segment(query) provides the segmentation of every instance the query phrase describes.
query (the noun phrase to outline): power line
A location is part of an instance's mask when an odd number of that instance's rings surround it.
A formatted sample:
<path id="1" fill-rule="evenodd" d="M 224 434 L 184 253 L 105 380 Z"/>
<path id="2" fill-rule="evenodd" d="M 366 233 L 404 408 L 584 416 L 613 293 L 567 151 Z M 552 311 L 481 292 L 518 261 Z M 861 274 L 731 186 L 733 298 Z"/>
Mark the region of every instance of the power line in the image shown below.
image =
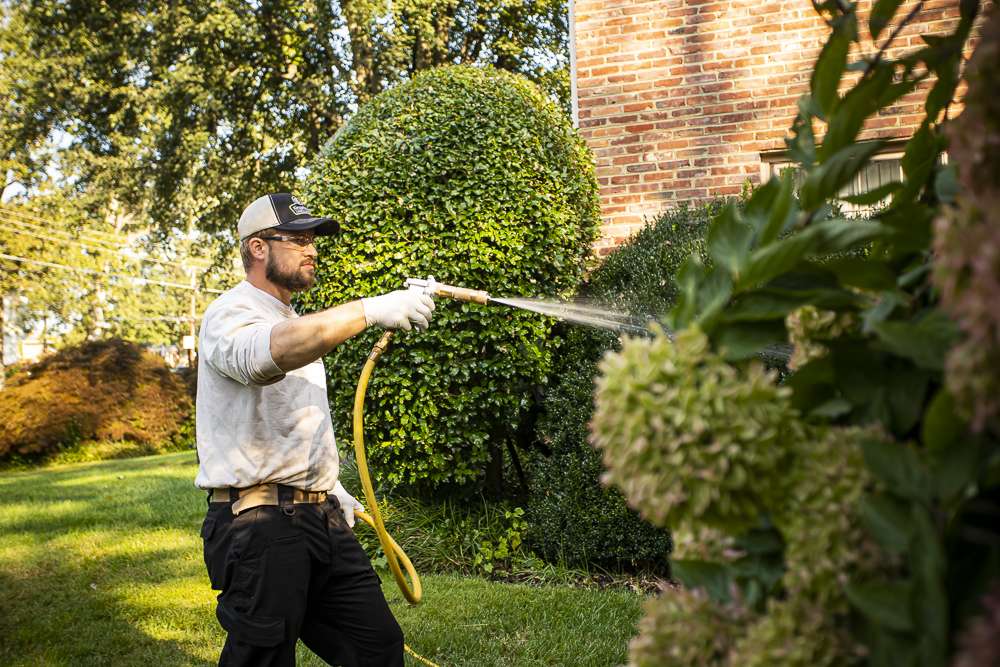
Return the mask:
<path id="1" fill-rule="evenodd" d="M 94 230 L 86 230 L 91 234 L 102 234 L 116 237 L 115 242 L 91 236 L 81 235 L 76 236 L 58 228 L 58 222 L 30 215 L 26 215 L 12 209 L 0 206 L 0 220 L 14 225 L 58 235 L 72 241 L 76 242 L 78 239 L 92 244 L 99 244 L 113 250 L 119 250 L 130 247 L 128 238 Z M 213 264 L 211 260 L 193 257 L 189 257 L 189 261 L 196 263 L 204 262 L 207 267 Z M 37 225 L 18 218 L 18 216 L 26 217 L 37 221 L 46 223 L 46 226 Z M 166 263 L 180 264 L 166 260 L 154 260 Z"/>
<path id="2" fill-rule="evenodd" d="M 47 232 L 46 239 L 61 242 L 77 244 L 95 250 L 106 252 L 110 251 L 122 254 L 122 250 L 130 250 L 128 243 L 115 244 L 82 236 L 78 237 L 62 230 L 43 227 L 7 217 L 4 211 L 0 208 L 0 223 L 12 224 L 24 229 L 7 227 L 7 231 L 14 231 L 36 235 L 40 232 Z M 192 264 L 150 258 L 149 261 L 175 265 L 184 267 L 205 268 L 213 264 L 210 260 L 194 257 L 187 258 Z M 89 245 L 93 243 L 103 244 L 103 247 Z M 51 234 L 56 234 L 63 238 L 52 237 Z"/>
<path id="3" fill-rule="evenodd" d="M 0 253 L 0 259 L 5 259 L 21 263 L 29 263 L 43 266 L 96 275 L 103 275 L 131 280 L 133 284 L 142 285 L 149 284 L 175 288 L 221 294 L 225 291 L 208 288 L 199 288 L 181 284 L 110 272 L 101 271 L 79 267 L 72 267 L 60 264 Z"/>
<path id="4" fill-rule="evenodd" d="M 30 213 L 20 209 L 4 206 L 0 206 L 0 210 L 7 213 L 23 219 L 39 222 L 49 225 L 53 224 L 52 220 Z M 88 229 L 87 231 L 93 234 L 111 237 L 118 239 L 122 235 L 118 232 L 108 232 L 97 229 Z M 103 241 L 107 243 L 112 241 Z"/>
<path id="5" fill-rule="evenodd" d="M 71 245 L 98 252 L 112 252 L 122 256 L 131 261 L 148 262 L 194 270 L 203 270 L 205 268 L 192 265 L 149 257 L 137 257 L 121 249 L 101 248 L 71 239 L 62 239 L 38 233 L 30 230 L 4 226 L 4 215 L 0 212 L 0 229 L 8 232 L 30 236 L 40 239 Z"/>
<path id="6" fill-rule="evenodd" d="M 45 226 L 32 223 L 25 220 L 19 214 L 8 208 L 0 207 L 0 214 L 7 218 L 9 222 L 22 226 L 39 230 L 47 231 L 71 238 L 81 238 L 89 242 L 103 245 L 111 247 L 122 247 L 128 244 L 127 237 L 116 237 L 116 240 L 110 240 L 96 236 L 87 236 L 82 234 L 76 237 L 65 231 L 58 228 L 59 226 L 54 221 L 37 218 L 31 215 L 30 219 L 45 222 Z M 102 232 L 95 232 L 92 230 L 85 230 L 91 234 L 105 234 Z"/>

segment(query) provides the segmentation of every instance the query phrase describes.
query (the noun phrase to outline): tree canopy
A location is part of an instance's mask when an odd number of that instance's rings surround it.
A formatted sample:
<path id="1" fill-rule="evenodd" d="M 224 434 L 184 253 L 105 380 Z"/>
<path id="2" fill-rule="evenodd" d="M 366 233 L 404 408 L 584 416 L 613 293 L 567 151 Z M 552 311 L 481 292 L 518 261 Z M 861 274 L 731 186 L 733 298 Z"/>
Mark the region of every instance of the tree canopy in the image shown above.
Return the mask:
<path id="1" fill-rule="evenodd" d="M 529 76 L 565 103 L 568 96 L 566 9 L 557 0 L 405 0 L 388 4 L 371 0 L 274 0 L 250 3 L 237 0 L 203 0 L 181 3 L 123 0 L 100 2 L 42 0 L 0 3 L 0 161 L 6 184 L 18 183 L 29 190 L 48 180 L 71 193 L 90 193 L 92 209 L 103 211 L 112 197 L 136 216 L 150 219 L 162 236 L 191 224 L 209 233 L 230 228 L 243 206 L 262 192 L 291 189 L 311 157 L 361 102 L 418 71 L 446 63 L 487 63 Z"/>

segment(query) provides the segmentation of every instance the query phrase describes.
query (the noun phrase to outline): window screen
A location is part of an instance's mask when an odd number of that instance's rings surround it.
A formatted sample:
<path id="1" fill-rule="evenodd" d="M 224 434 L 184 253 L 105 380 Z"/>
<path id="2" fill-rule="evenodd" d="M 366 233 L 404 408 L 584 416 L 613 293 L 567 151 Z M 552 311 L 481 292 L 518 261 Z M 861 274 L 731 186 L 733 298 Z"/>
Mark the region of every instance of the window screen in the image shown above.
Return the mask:
<path id="1" fill-rule="evenodd" d="M 892 181 L 900 181 L 902 177 L 901 162 L 902 152 L 895 152 L 877 155 L 838 193 L 843 197 L 866 193 Z M 762 155 L 761 170 L 762 182 L 781 173 L 784 169 L 794 169 L 796 173 L 796 182 L 801 183 L 801 174 L 796 163 L 790 162 L 784 155 Z M 887 199 L 874 205 L 860 206 L 841 201 L 841 210 L 847 215 L 866 215 L 888 203 Z"/>

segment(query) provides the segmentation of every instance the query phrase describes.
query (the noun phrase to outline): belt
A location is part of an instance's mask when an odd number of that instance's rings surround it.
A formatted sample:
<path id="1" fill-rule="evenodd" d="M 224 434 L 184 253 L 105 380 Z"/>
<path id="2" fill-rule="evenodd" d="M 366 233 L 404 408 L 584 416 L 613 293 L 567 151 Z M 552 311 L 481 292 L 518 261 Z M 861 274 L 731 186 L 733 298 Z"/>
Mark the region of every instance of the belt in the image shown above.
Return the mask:
<path id="1" fill-rule="evenodd" d="M 232 487 L 218 488 L 212 489 L 210 493 L 210 502 L 232 502 L 232 511 L 234 515 L 255 507 L 264 506 L 280 506 L 284 504 L 321 503 L 327 499 L 327 493 L 323 491 L 308 491 L 280 484 L 263 484 L 255 486 L 237 489 Z"/>

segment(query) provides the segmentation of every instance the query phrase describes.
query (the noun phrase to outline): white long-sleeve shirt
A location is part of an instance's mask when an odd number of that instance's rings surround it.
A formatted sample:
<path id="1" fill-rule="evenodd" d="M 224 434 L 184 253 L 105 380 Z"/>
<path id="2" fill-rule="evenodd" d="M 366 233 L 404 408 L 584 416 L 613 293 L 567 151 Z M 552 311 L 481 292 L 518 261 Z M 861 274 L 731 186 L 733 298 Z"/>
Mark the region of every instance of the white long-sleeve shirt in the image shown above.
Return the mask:
<path id="1" fill-rule="evenodd" d="M 284 374 L 270 356 L 270 333 L 273 325 L 298 316 L 290 307 L 245 280 L 216 299 L 204 313 L 199 340 L 198 375 L 196 410 L 196 437 L 200 464 L 195 483 L 199 488 L 246 487 L 264 483 L 281 483 L 307 490 L 333 490 L 339 474 L 339 461 L 327 396 L 323 359 Z"/>

